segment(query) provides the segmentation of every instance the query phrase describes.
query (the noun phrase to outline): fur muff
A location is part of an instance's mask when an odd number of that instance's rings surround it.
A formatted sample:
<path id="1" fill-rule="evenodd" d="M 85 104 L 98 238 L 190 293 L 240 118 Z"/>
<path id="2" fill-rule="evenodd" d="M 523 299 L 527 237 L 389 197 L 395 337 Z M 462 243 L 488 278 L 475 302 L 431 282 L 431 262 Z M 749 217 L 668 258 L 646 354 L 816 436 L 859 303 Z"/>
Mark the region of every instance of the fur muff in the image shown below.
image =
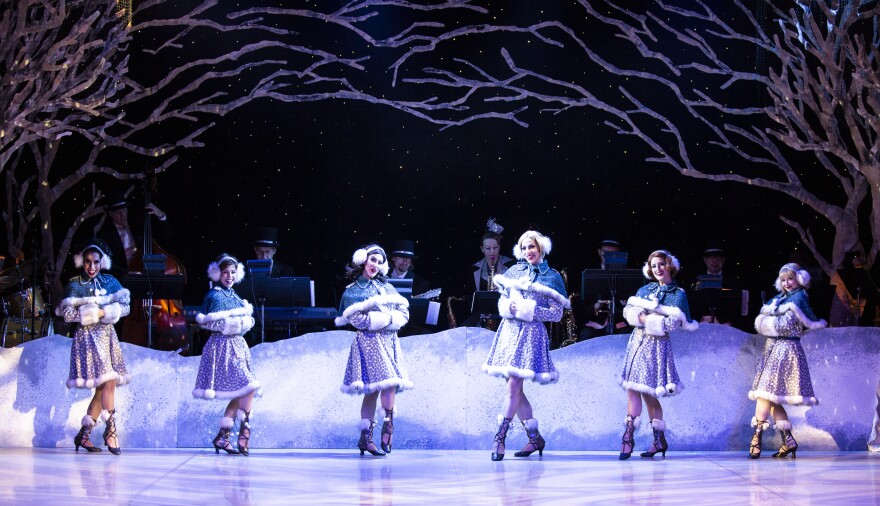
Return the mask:
<path id="1" fill-rule="evenodd" d="M 570 300 L 555 290 L 545 285 L 538 282 L 532 282 L 526 277 L 515 278 L 511 279 L 503 275 L 497 275 L 492 278 L 494 282 L 500 289 L 509 291 L 509 297 L 514 300 L 518 298 L 522 298 L 524 292 L 531 292 L 551 298 L 562 305 L 564 309 L 568 309 L 572 306 Z"/>
<path id="2" fill-rule="evenodd" d="M 659 314 L 649 314 L 645 317 L 644 328 L 647 333 L 654 336 L 662 336 L 666 335 L 664 328 L 665 317 Z"/>
<path id="3" fill-rule="evenodd" d="M 778 337 L 775 324 L 777 317 L 763 314 L 759 314 L 755 320 L 754 326 L 756 330 L 760 335 L 768 337 Z"/>
<path id="4" fill-rule="evenodd" d="M 100 307 L 108 304 L 115 303 L 126 305 L 130 304 L 130 291 L 126 289 L 121 289 L 107 296 L 105 291 L 99 295 L 87 297 L 69 297 L 62 300 L 56 309 L 56 316 L 63 316 L 64 311 L 70 307 L 78 308 L 87 305 L 94 305 Z"/>
<path id="5" fill-rule="evenodd" d="M 659 302 L 656 296 L 652 294 L 649 298 L 645 298 L 634 296 L 630 296 L 627 301 L 627 305 L 629 305 L 653 311 L 659 306 Z"/>
<path id="6" fill-rule="evenodd" d="M 121 315 L 121 306 L 117 303 L 106 304 L 103 308 L 104 312 L 104 317 L 100 319 L 100 323 L 111 324 L 115 324 L 120 319 Z"/>
<path id="7" fill-rule="evenodd" d="M 386 328 L 386 330 L 398 330 L 404 326 L 408 323 L 408 319 L 404 316 L 402 312 L 394 310 L 390 312 L 391 322 Z"/>
<path id="8" fill-rule="evenodd" d="M 513 316 L 517 319 L 526 322 L 530 322 L 534 320 L 535 312 L 537 304 L 536 300 L 526 299 L 522 299 L 516 303 L 516 312 Z"/>
<path id="9" fill-rule="evenodd" d="M 79 312 L 80 324 L 84 326 L 94 325 L 100 322 L 100 318 L 99 314 L 100 308 L 95 304 L 88 304 L 79 307 Z"/>
<path id="10" fill-rule="evenodd" d="M 243 300 L 243 307 L 220 311 L 213 312 L 208 314 L 199 313 L 196 317 L 196 322 L 201 325 L 215 321 L 224 320 L 229 317 L 234 316 L 250 316 L 253 312 L 253 307 L 247 300 Z"/>
<path id="11" fill-rule="evenodd" d="M 340 327 L 350 323 L 349 317 L 357 313 L 363 312 L 378 311 L 382 309 L 405 309 L 409 307 L 409 303 L 407 299 L 395 293 L 396 294 L 376 295 L 357 303 L 351 305 L 343 311 L 342 315 L 334 320 L 336 326 Z"/>
<path id="12" fill-rule="evenodd" d="M 643 309 L 635 306 L 627 305 L 623 311 L 623 315 L 628 324 L 634 327 L 643 327 L 643 323 L 639 319 L 640 316 L 647 313 Z"/>
<path id="13" fill-rule="evenodd" d="M 369 311 L 368 314 L 370 322 L 369 330 L 374 331 L 382 330 L 388 326 L 391 322 L 391 317 L 390 313 L 386 313 L 379 311 Z"/>

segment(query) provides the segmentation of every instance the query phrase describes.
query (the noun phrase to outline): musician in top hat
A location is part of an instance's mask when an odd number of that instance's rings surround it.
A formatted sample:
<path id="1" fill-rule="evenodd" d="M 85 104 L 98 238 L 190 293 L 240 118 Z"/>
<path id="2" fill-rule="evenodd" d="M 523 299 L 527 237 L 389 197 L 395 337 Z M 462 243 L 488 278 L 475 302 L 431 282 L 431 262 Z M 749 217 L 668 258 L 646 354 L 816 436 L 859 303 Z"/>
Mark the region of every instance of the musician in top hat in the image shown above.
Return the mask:
<path id="1" fill-rule="evenodd" d="M 272 260 L 272 266 L 270 276 L 274 278 L 295 276 L 293 267 L 287 264 L 274 259 L 280 244 L 278 240 L 279 229 L 271 227 L 261 226 L 256 229 L 254 244 L 254 248 L 256 259 L 261 260 Z"/>
<path id="2" fill-rule="evenodd" d="M 429 291 L 429 281 L 414 272 L 413 260 L 418 258 L 415 252 L 415 242 L 411 240 L 400 239 L 393 242 L 390 257 L 392 268 L 389 274 L 389 278 L 413 279 L 412 295 L 418 295 Z"/>
<path id="3" fill-rule="evenodd" d="M 143 248 L 143 217 L 138 213 L 131 215 L 129 207 L 130 203 L 126 196 L 119 192 L 114 191 L 108 193 L 105 199 L 105 211 L 110 219 L 104 221 L 99 236 L 106 241 L 113 259 L 112 266 L 109 272 L 118 278 L 130 272 L 129 265 Z M 144 207 L 145 214 L 156 217 L 154 235 L 162 239 L 171 236 L 170 232 L 167 214 L 151 202 Z"/>

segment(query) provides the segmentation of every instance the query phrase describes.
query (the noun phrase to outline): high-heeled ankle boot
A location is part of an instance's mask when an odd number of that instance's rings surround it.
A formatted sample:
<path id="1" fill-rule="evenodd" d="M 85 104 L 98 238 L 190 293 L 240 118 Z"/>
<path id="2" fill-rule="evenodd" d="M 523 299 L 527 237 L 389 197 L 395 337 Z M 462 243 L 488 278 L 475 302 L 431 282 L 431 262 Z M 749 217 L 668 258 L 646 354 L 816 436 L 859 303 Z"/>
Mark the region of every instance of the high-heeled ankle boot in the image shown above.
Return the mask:
<path id="1" fill-rule="evenodd" d="M 90 433 L 95 424 L 95 420 L 89 415 L 85 415 L 82 420 L 81 428 L 74 438 L 75 450 L 78 452 L 79 447 L 83 447 L 88 452 L 100 452 L 103 450 L 95 446 L 89 439 Z"/>
<path id="2" fill-rule="evenodd" d="M 118 445 L 118 440 L 115 419 L 115 409 L 107 411 L 103 411 L 101 416 L 106 425 L 103 434 L 103 439 L 109 450 L 113 455 L 121 455 L 121 450 L 118 446 L 113 448 L 109 443 L 110 438 L 116 439 Z"/>
<path id="3" fill-rule="evenodd" d="M 521 422 L 525 430 L 529 441 L 523 449 L 514 453 L 514 457 L 529 457 L 533 452 L 538 451 L 540 456 L 541 456 L 545 447 L 545 442 L 538 429 L 538 421 L 533 418 Z"/>
<path id="4" fill-rule="evenodd" d="M 795 460 L 796 456 L 796 452 L 798 445 L 792 434 L 791 430 L 792 426 L 790 420 L 782 420 L 775 423 L 774 428 L 779 431 L 783 442 L 778 452 L 774 453 L 771 457 L 776 458 L 784 458 L 790 453 Z"/>
<path id="5" fill-rule="evenodd" d="M 754 416 L 752 420 L 752 426 L 756 429 L 751 440 L 749 450 L 748 459 L 758 459 L 761 454 L 762 438 L 763 432 L 769 428 L 769 423 L 765 420 L 758 420 Z"/>
<path id="6" fill-rule="evenodd" d="M 626 460 L 630 458 L 634 447 L 634 430 L 639 427 L 641 419 L 627 415 L 625 421 L 625 430 L 622 439 L 622 443 L 619 460 Z"/>
<path id="7" fill-rule="evenodd" d="M 393 423 L 394 408 L 390 409 L 391 410 L 386 409 L 380 436 L 382 449 L 386 454 L 391 453 L 393 430 L 394 430 Z M 387 441 L 385 440 L 387 435 Z"/>
<path id="8" fill-rule="evenodd" d="M 375 421 L 367 419 L 361 419 L 359 423 L 360 437 L 357 446 L 362 456 L 363 456 L 365 451 L 374 456 L 383 456 L 386 454 L 377 450 L 372 440 L 373 438 L 373 432 L 376 425 Z"/>
<path id="9" fill-rule="evenodd" d="M 503 460 L 504 456 L 505 443 L 507 434 L 512 418 L 506 418 L 502 416 L 500 421 L 499 428 L 494 437 L 493 450 L 491 457 L 491 461 L 499 461 Z"/>
<path id="10" fill-rule="evenodd" d="M 240 421 L 239 431 L 237 443 L 238 451 L 242 456 L 249 456 L 249 445 L 250 427 L 249 418 L 251 411 L 238 410 L 237 414 Z M 241 444 L 243 440 L 245 444 Z"/>
<path id="11" fill-rule="evenodd" d="M 240 453 L 233 448 L 229 440 L 231 434 L 231 430 L 234 424 L 234 419 L 230 417 L 222 417 L 220 423 L 220 428 L 218 434 L 212 441 L 212 443 L 215 449 L 215 454 L 219 454 L 219 450 L 223 450 L 228 454 L 237 455 Z"/>
<path id="12" fill-rule="evenodd" d="M 665 458 L 665 453 L 669 447 L 665 437 L 665 430 L 666 426 L 664 421 L 660 419 L 654 419 L 649 423 L 651 423 L 653 434 L 653 442 L 651 448 L 647 451 L 640 454 L 641 457 L 648 458 L 652 458 L 657 453 L 662 453 L 663 458 Z"/>

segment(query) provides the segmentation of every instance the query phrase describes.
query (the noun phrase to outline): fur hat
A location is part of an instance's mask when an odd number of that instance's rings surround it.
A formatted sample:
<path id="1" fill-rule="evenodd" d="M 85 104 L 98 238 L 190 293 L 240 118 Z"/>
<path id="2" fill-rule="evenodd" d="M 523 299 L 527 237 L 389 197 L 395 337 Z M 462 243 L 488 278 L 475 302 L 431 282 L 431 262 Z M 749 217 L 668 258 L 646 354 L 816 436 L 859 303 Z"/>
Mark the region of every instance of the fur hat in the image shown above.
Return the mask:
<path id="1" fill-rule="evenodd" d="M 220 265 L 227 262 L 236 264 L 236 271 L 234 275 L 234 283 L 239 283 L 243 279 L 245 272 L 245 267 L 238 259 L 226 253 L 223 253 L 217 257 L 214 261 L 209 264 L 207 271 L 209 278 L 215 283 L 219 282 L 221 271 Z"/>
<path id="2" fill-rule="evenodd" d="M 676 257 L 666 250 L 656 250 L 649 255 L 649 260 L 643 265 L 643 275 L 649 280 L 656 281 L 651 271 L 651 268 L 649 263 L 652 258 L 658 256 L 662 256 L 666 257 L 675 269 L 675 273 L 673 277 L 680 271 L 680 262 Z"/>
<path id="3" fill-rule="evenodd" d="M 524 240 L 529 239 L 533 239 L 538 245 L 541 251 L 542 258 L 546 257 L 550 252 L 552 248 L 552 243 L 550 238 L 534 230 L 529 230 L 521 235 L 513 249 L 513 254 L 517 260 L 522 260 L 524 257 L 520 247 Z"/>
<path id="4" fill-rule="evenodd" d="M 77 253 L 73 255 L 74 264 L 76 268 L 82 268 L 84 261 L 84 253 L 88 250 L 93 250 L 98 252 L 101 257 L 99 267 L 103 270 L 109 270 L 112 264 L 111 257 L 107 243 L 100 238 L 94 237 L 89 240 L 80 247 Z"/>
<path id="5" fill-rule="evenodd" d="M 778 292 L 782 292 L 783 288 L 781 279 L 783 274 L 789 274 L 794 276 L 800 286 L 806 289 L 810 287 L 811 277 L 809 272 L 803 269 L 796 263 L 787 263 L 781 267 L 777 278 L 773 284 Z"/>
<path id="6" fill-rule="evenodd" d="M 383 258 L 383 262 L 379 267 L 379 273 L 384 276 L 388 274 L 389 269 L 387 260 L 388 258 L 384 250 L 378 245 L 372 244 L 365 247 L 357 249 L 352 256 L 351 265 L 354 267 L 358 267 L 363 265 L 371 254 L 381 254 Z"/>

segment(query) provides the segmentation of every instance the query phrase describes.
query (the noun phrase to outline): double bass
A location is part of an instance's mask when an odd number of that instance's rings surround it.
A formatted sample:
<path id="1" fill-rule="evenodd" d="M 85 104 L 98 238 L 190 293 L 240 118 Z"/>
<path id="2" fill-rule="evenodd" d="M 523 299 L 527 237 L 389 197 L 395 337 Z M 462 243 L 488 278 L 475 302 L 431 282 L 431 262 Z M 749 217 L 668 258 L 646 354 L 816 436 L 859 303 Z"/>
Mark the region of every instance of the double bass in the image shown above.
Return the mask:
<path id="1" fill-rule="evenodd" d="M 168 351 L 187 348 L 188 336 L 182 301 L 177 299 L 131 299 L 131 314 L 123 321 L 123 335 L 126 342 Z M 162 254 L 166 256 L 164 275 L 182 275 L 185 283 L 186 279 L 186 271 L 181 261 L 175 256 L 161 247 L 152 235 L 152 218 L 148 208 L 151 203 L 151 196 L 156 187 L 156 180 L 154 172 L 146 171 L 144 181 L 144 204 L 143 247 L 132 258 L 129 264 L 129 273 L 141 273 L 145 270 L 143 259 L 144 255 Z"/>

